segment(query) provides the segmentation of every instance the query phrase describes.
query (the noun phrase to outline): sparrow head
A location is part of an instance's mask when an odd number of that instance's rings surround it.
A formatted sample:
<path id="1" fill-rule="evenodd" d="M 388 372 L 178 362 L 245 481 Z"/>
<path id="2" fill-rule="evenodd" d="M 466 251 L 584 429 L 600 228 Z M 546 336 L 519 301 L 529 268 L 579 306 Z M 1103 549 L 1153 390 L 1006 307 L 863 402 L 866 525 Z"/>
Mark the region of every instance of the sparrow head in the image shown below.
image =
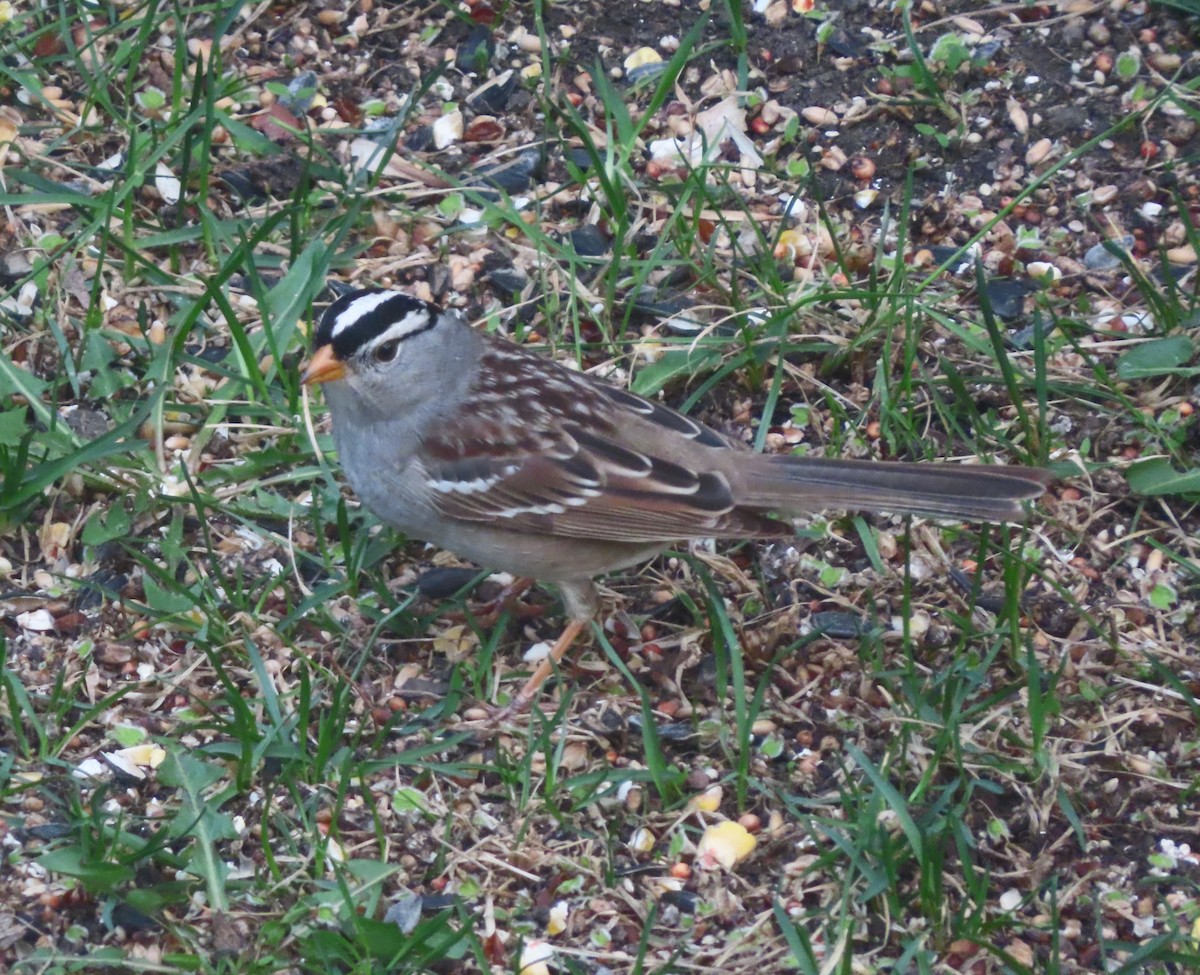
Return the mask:
<path id="1" fill-rule="evenodd" d="M 437 306 L 399 291 L 380 289 L 365 289 L 348 293 L 337 299 L 325 312 L 314 336 L 314 353 L 302 372 L 302 382 L 308 386 L 356 377 L 367 378 L 404 359 L 405 342 L 430 330 L 436 325 L 442 313 Z"/>

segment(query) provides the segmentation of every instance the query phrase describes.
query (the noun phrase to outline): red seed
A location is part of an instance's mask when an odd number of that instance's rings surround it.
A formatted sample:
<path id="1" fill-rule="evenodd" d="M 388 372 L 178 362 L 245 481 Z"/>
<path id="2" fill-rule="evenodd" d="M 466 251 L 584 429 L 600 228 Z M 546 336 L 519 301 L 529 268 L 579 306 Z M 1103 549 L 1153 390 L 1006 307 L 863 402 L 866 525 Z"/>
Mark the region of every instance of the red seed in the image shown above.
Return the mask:
<path id="1" fill-rule="evenodd" d="M 868 181 L 874 177 L 876 170 L 874 162 L 867 157 L 859 155 L 852 157 L 849 161 L 849 169 L 853 178 L 863 182 Z"/>

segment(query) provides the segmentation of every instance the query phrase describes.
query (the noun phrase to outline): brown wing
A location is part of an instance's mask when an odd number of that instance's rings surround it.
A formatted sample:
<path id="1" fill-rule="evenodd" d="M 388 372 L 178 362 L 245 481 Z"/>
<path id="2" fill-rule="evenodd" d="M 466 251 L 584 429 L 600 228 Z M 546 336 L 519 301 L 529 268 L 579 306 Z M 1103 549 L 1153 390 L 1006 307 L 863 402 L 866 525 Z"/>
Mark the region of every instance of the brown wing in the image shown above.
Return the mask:
<path id="1" fill-rule="evenodd" d="M 515 530 L 582 538 L 654 543 L 709 536 L 772 536 L 791 532 L 788 525 L 734 506 L 730 484 L 722 473 L 699 470 L 645 449 L 646 436 L 633 437 L 643 449 L 630 447 L 627 434 L 652 422 L 660 428 L 659 436 L 711 446 L 729 446 L 718 433 L 686 417 L 629 393 L 602 385 L 515 347 L 493 345 L 488 349 L 477 384 L 458 415 L 439 425 L 440 435 L 426 439 L 421 459 L 435 506 L 446 517 L 511 526 Z M 513 396 L 526 395 L 521 418 L 510 415 Z M 661 452 L 679 458 L 678 447 Z M 537 398 L 529 394 L 536 383 Z"/>

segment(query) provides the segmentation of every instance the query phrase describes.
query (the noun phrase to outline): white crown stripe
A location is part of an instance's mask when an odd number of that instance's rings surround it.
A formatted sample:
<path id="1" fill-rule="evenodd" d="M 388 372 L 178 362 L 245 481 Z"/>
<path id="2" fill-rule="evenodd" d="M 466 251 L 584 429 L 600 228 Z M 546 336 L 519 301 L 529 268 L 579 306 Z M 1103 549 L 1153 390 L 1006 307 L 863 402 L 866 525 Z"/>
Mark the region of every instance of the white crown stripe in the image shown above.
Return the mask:
<path id="1" fill-rule="evenodd" d="M 392 299 L 396 296 L 395 292 L 384 291 L 364 294 L 357 297 L 340 312 L 333 323 L 330 335 L 332 339 L 383 304 Z"/>
<path id="2" fill-rule="evenodd" d="M 426 330 L 430 325 L 429 315 L 422 311 L 411 311 L 396 322 L 377 337 L 374 344 L 380 344 L 392 340 L 401 340 L 409 336 Z"/>

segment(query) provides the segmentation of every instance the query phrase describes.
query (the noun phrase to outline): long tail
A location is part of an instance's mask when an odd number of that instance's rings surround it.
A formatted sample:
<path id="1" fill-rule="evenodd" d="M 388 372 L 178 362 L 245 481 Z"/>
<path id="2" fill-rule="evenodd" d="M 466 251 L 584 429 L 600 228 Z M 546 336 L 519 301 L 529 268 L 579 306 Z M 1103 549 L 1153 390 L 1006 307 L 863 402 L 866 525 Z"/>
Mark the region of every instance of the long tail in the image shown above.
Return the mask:
<path id="1" fill-rule="evenodd" d="M 1019 521 L 1024 519 L 1023 502 L 1041 496 L 1052 475 L 1044 469 L 1024 467 L 840 460 L 787 456 L 762 457 L 764 463 L 745 466 L 738 501 L 745 506 L 783 512 L 804 512 L 830 508 L 863 511 L 885 511 L 898 514 L 920 514 L 977 521 Z"/>

